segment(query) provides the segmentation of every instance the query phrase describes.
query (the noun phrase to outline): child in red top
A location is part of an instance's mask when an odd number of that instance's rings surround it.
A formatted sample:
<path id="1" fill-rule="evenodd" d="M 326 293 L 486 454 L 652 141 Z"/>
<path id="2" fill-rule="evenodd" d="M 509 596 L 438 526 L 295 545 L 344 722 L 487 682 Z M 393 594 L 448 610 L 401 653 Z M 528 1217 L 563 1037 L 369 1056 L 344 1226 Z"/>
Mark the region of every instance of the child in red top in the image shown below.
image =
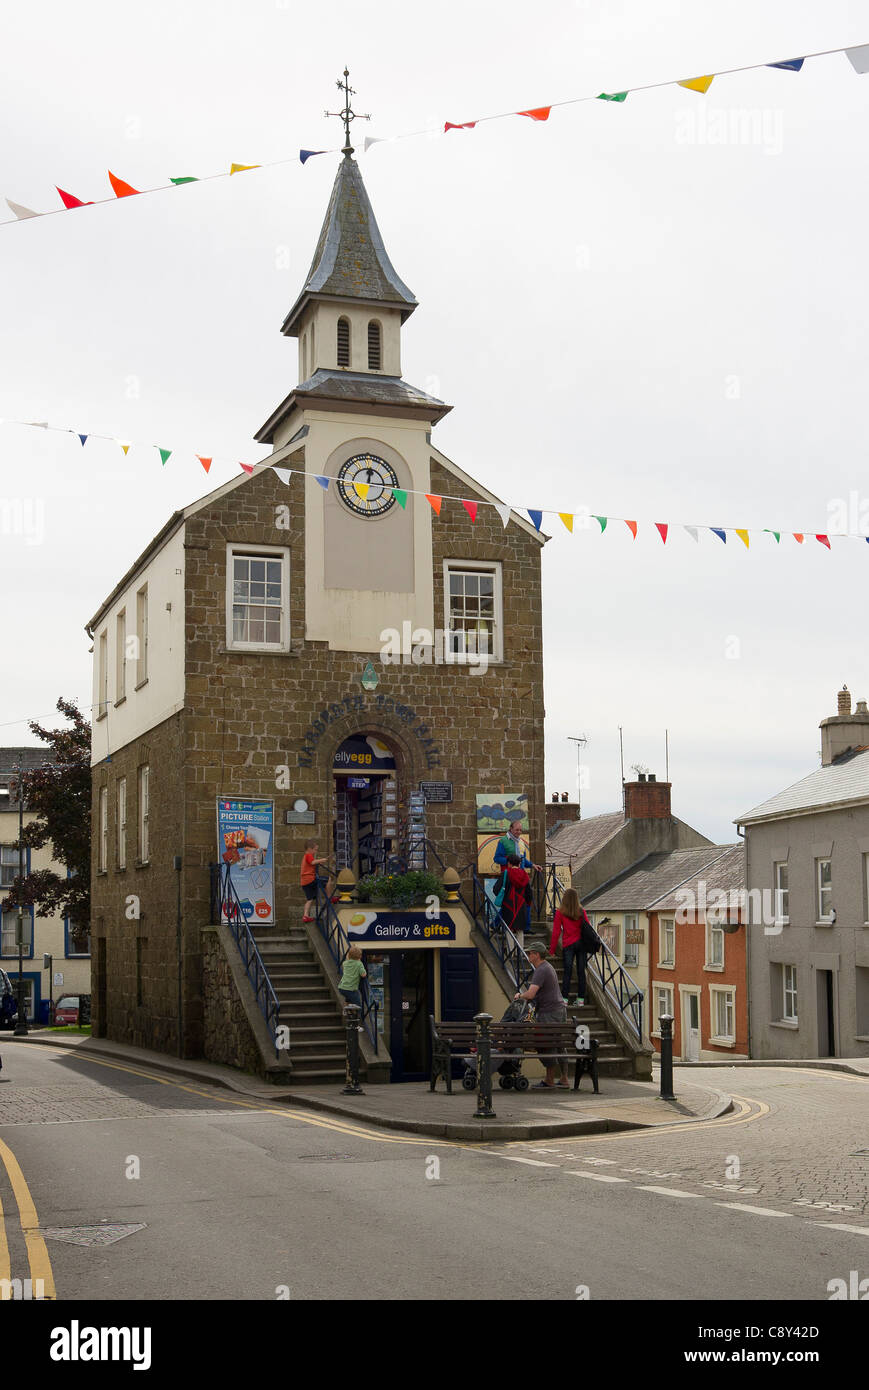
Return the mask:
<path id="1" fill-rule="evenodd" d="M 306 901 L 303 917 L 303 922 L 309 922 L 313 920 L 313 915 L 310 909 L 316 900 L 317 881 L 325 876 L 318 874 L 318 866 L 327 864 L 328 860 L 322 857 L 316 858 L 318 842 L 312 839 L 305 842 L 305 851 L 303 855 L 300 872 L 300 884 L 304 892 Z M 326 884 L 326 895 L 331 897 L 332 881 L 330 878 Z"/>
<path id="2" fill-rule="evenodd" d="M 587 952 L 582 949 L 582 925 L 590 925 L 577 893 L 572 887 L 563 893 L 560 905 L 555 914 L 549 954 L 555 953 L 559 938 L 563 936 L 563 973 L 562 992 L 564 999 L 568 1001 L 574 962 L 577 970 L 577 1002 L 582 1005 L 585 1001 Z"/>

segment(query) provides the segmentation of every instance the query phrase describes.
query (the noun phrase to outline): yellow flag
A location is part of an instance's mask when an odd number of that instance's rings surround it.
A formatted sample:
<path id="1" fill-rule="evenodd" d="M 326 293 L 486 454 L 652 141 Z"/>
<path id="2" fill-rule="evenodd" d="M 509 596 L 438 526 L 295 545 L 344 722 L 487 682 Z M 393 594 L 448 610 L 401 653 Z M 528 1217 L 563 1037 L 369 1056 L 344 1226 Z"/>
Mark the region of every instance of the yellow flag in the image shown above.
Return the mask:
<path id="1" fill-rule="evenodd" d="M 354 484 L 355 489 L 361 500 L 366 500 L 368 495 L 370 484 L 366 483 L 357 483 Z"/>
<path id="2" fill-rule="evenodd" d="M 702 93 L 706 93 L 713 80 L 714 74 L 691 79 L 679 81 L 678 85 L 688 89 Z"/>
<path id="3" fill-rule="evenodd" d="M 258 165 L 249 166 L 235 163 L 231 163 L 230 176 L 239 172 L 252 169 L 262 167 Z"/>
<path id="4" fill-rule="evenodd" d="M 743 542 L 748 550 L 749 547 L 749 534 L 748 530 L 744 529 L 735 528 L 736 533 Z"/>
<path id="5" fill-rule="evenodd" d="M 573 530 L 574 518 L 573 514 L 559 513 L 560 518 L 568 531 L 572 534 Z"/>
<path id="6" fill-rule="evenodd" d="M 124 442 L 119 440 L 117 442 L 120 446 L 125 456 L 128 454 L 129 449 L 132 445 L 128 442 Z"/>

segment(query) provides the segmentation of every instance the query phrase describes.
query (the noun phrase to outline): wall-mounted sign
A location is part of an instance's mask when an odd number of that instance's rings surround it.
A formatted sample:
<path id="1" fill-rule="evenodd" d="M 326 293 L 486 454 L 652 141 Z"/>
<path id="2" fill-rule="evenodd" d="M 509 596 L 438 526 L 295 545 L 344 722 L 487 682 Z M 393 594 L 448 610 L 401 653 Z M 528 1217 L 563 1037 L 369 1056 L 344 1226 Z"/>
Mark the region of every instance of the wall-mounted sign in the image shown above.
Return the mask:
<path id="1" fill-rule="evenodd" d="M 371 778 L 365 777 L 357 777 L 351 776 L 346 779 L 347 788 L 351 790 L 360 790 L 370 787 Z"/>
<path id="2" fill-rule="evenodd" d="M 394 942 L 412 945 L 435 946 L 442 942 L 456 940 L 456 925 L 454 920 L 447 912 L 441 912 L 438 919 L 432 920 L 422 913 L 367 909 L 362 904 L 347 916 L 342 913 L 342 924 L 352 944 L 362 941 Z"/>
<path id="3" fill-rule="evenodd" d="M 628 928 L 625 932 L 625 944 L 644 944 L 645 934 L 644 929 L 638 928 Z"/>
<path id="4" fill-rule="evenodd" d="M 285 824 L 289 825 L 298 824 L 306 824 L 311 825 L 315 824 L 315 812 L 312 810 L 301 811 L 285 810 Z"/>
<path id="5" fill-rule="evenodd" d="M 421 782 L 419 786 L 426 802 L 452 802 L 453 796 L 453 783 L 441 782 Z"/>
<path id="6" fill-rule="evenodd" d="M 527 833 L 529 829 L 527 793 L 522 792 L 501 794 L 493 793 L 476 794 L 477 834 L 482 835 L 497 831 L 506 832 L 514 820 L 521 820 L 521 829 Z"/>
<path id="7" fill-rule="evenodd" d="M 395 772 L 395 758 L 388 746 L 372 735 L 355 735 L 343 741 L 334 756 L 333 771 L 337 773 L 356 772 Z"/>
<path id="8" fill-rule="evenodd" d="M 371 691 L 375 690 L 379 682 L 376 671 L 370 659 L 366 665 L 360 678 L 360 682 L 366 691 Z"/>
<path id="9" fill-rule="evenodd" d="M 274 923 L 273 828 L 274 805 L 271 800 L 254 801 L 217 798 L 217 822 L 218 854 L 220 862 L 229 866 L 231 882 L 237 896 L 245 920 L 268 924 Z M 228 922 L 228 903 L 221 903 L 221 921 Z"/>

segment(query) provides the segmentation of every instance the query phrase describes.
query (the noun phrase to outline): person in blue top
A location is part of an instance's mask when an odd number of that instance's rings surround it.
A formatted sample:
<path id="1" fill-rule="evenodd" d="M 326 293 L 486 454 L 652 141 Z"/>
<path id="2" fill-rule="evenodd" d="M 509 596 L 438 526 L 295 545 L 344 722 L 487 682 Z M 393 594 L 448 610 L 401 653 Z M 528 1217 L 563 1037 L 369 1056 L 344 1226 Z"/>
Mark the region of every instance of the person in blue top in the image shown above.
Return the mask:
<path id="1" fill-rule="evenodd" d="M 515 818 L 510 824 L 508 832 L 500 838 L 494 854 L 494 862 L 501 872 L 506 868 L 508 855 L 516 855 L 523 870 L 534 869 L 541 873 L 542 866 L 535 864 L 525 853 L 521 840 L 522 818 Z M 526 929 L 530 931 L 531 923 L 531 904 L 529 903 L 526 910 Z"/>

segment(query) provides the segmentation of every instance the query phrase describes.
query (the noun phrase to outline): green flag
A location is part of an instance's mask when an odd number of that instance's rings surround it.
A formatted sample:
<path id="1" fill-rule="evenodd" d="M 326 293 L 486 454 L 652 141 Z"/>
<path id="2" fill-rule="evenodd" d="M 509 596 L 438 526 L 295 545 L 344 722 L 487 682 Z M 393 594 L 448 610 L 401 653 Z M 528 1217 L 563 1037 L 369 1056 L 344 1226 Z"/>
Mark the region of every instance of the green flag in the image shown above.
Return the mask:
<path id="1" fill-rule="evenodd" d="M 402 509 L 406 509 L 407 495 L 407 491 L 403 489 L 393 488 L 392 493 L 394 499 L 398 502 Z"/>
<path id="2" fill-rule="evenodd" d="M 179 185 L 197 181 L 199 181 L 197 177 L 192 176 L 178 177 L 170 177 L 170 182 L 174 185 Z"/>
<path id="3" fill-rule="evenodd" d="M 165 466 L 172 452 L 171 450 L 163 449 L 158 446 L 158 451 L 160 455 L 162 465 Z"/>
<path id="4" fill-rule="evenodd" d="M 602 534 L 605 530 L 607 525 L 608 519 L 606 516 L 596 516 L 595 519 L 597 519 L 600 525 Z"/>
<path id="5" fill-rule="evenodd" d="M 612 94 L 600 93 L 596 99 L 617 102 L 625 102 L 628 92 L 621 92 Z"/>
<path id="6" fill-rule="evenodd" d="M 773 534 L 775 538 L 777 543 L 780 543 L 780 533 L 774 531 L 769 528 L 764 528 L 765 532 L 769 534 Z"/>

